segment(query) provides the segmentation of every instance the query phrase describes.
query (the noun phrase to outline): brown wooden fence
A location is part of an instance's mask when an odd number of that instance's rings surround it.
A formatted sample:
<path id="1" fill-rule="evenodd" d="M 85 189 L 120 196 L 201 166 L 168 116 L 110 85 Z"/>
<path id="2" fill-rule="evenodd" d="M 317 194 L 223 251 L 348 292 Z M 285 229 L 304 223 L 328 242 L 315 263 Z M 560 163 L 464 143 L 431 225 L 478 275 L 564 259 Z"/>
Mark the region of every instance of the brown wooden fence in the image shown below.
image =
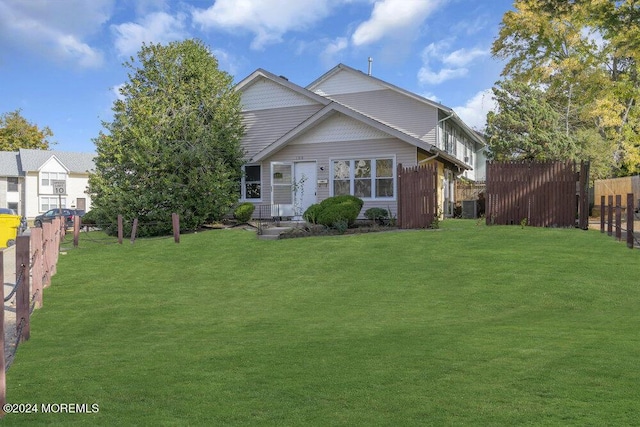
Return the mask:
<path id="1" fill-rule="evenodd" d="M 512 224 L 524 224 L 542 227 L 573 227 L 577 225 L 583 229 L 588 229 L 588 185 L 589 163 L 582 163 L 578 166 L 573 162 L 528 162 L 487 162 L 486 218 L 487 224 L 507 225 Z"/>
<path id="2" fill-rule="evenodd" d="M 43 301 L 43 289 L 51 285 L 51 278 L 56 272 L 56 267 L 58 260 L 60 243 L 64 237 L 66 231 L 62 221 L 60 217 L 54 219 L 52 223 L 44 223 L 41 228 L 33 228 L 30 235 L 22 235 L 17 237 L 15 247 L 8 248 L 7 252 L 15 256 L 15 260 L 6 260 L 4 249 L 0 255 L 0 277 L 4 280 L 8 278 L 15 278 L 11 291 L 5 297 L 5 284 L 0 287 L 0 294 L 3 300 L 3 306 L 0 315 L 0 408 L 6 403 L 6 370 L 10 364 L 20 343 L 30 338 L 30 317 L 34 309 L 42 307 Z M 15 300 L 15 310 L 5 310 L 5 304 L 9 304 Z M 4 350 L 8 348 L 12 348 L 8 355 Z M 0 418 L 4 416 L 4 411 L 0 410 Z"/>
<path id="3" fill-rule="evenodd" d="M 437 181 L 437 170 L 435 164 L 423 166 L 419 166 L 403 168 L 402 164 L 398 164 L 397 172 L 398 174 L 398 227 L 403 229 L 418 228 L 426 228 L 431 226 L 438 214 L 436 185 Z"/>
<path id="4" fill-rule="evenodd" d="M 636 220 L 635 204 L 635 197 L 634 193 L 628 193 L 624 201 L 622 195 L 610 195 L 606 197 L 604 195 L 600 196 L 600 203 L 599 207 L 600 219 L 600 232 L 605 233 L 605 223 L 608 236 L 613 236 L 620 241 L 624 234 L 627 245 L 631 249 L 639 245 L 638 236 L 636 236 L 634 229 L 634 224 Z M 626 229 L 622 227 L 623 210 L 625 211 L 626 223 Z M 609 201 L 605 205 L 605 200 Z"/>

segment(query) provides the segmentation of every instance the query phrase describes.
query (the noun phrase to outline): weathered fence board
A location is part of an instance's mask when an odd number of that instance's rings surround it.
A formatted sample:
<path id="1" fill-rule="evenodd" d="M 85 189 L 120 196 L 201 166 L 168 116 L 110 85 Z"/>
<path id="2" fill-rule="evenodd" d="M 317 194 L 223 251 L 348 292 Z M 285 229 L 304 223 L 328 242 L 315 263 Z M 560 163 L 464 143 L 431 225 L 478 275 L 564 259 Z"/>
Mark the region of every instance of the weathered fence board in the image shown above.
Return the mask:
<path id="1" fill-rule="evenodd" d="M 509 225 L 525 223 L 532 226 L 547 227 L 553 226 L 564 227 L 572 227 L 576 225 L 576 218 L 579 214 L 578 226 L 584 229 L 588 228 L 588 199 L 588 164 L 582 163 L 579 170 L 573 162 L 521 162 L 487 162 L 486 217 L 487 224 Z"/>
<path id="2" fill-rule="evenodd" d="M 431 226 L 438 214 L 436 185 L 437 181 L 437 170 L 435 165 L 418 166 L 403 168 L 402 164 L 398 164 L 397 172 L 398 176 L 398 227 L 403 229 L 418 228 L 426 228 Z"/>

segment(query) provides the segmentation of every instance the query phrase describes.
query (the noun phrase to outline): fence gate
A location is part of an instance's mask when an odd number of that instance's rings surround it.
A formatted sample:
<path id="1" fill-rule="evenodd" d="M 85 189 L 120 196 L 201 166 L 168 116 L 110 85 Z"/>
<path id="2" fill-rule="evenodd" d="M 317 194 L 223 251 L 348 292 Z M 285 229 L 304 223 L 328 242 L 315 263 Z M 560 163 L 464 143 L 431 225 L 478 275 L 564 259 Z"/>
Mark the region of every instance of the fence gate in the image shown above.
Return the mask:
<path id="1" fill-rule="evenodd" d="M 397 172 L 398 174 L 398 226 L 403 229 L 418 228 L 427 228 L 432 224 L 437 214 L 437 170 L 435 164 L 403 168 L 402 164 L 398 164 Z"/>
<path id="2" fill-rule="evenodd" d="M 589 163 L 581 163 L 579 170 L 574 162 L 487 162 L 486 223 L 500 225 L 519 224 L 525 221 L 527 225 L 542 227 L 574 227 L 578 218 L 578 226 L 584 229 L 588 228 L 588 185 Z"/>

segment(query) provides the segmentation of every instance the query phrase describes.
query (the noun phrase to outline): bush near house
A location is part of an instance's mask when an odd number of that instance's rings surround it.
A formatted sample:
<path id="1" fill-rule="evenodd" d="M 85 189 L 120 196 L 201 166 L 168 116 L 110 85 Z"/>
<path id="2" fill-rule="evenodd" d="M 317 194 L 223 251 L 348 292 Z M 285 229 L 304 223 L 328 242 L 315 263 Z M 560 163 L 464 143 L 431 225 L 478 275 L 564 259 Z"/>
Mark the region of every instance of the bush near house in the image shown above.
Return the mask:
<path id="1" fill-rule="evenodd" d="M 250 220 L 255 209 L 255 205 L 249 202 L 245 202 L 237 206 L 234 211 L 234 217 L 237 221 L 241 223 L 245 223 Z"/>
<path id="2" fill-rule="evenodd" d="M 372 221 L 377 221 L 378 223 L 382 223 L 389 218 L 389 211 L 383 208 L 373 207 L 375 208 L 370 208 L 365 211 L 364 216 L 368 219 Z"/>
<path id="3" fill-rule="evenodd" d="M 334 227 L 338 224 L 346 224 L 348 227 L 354 224 L 363 206 L 363 201 L 359 198 L 349 195 L 342 195 L 328 198 L 317 204 L 310 206 L 303 215 L 303 218 L 311 223 L 324 225 L 330 227 Z"/>

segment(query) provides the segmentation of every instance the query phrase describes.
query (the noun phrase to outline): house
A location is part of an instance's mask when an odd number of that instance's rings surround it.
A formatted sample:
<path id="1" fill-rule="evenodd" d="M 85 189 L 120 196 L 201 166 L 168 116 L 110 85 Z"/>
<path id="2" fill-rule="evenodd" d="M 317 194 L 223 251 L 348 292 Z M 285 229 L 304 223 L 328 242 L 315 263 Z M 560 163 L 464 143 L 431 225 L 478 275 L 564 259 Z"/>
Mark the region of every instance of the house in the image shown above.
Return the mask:
<path id="1" fill-rule="evenodd" d="M 89 210 L 91 206 L 91 200 L 87 192 L 89 172 L 94 169 L 93 159 L 96 154 L 43 150 L 21 149 L 17 152 L 0 152 L 0 206 L 16 210 L 18 214 L 31 219 L 47 210 L 59 207 L 60 202 L 62 207 Z"/>
<path id="2" fill-rule="evenodd" d="M 397 167 L 436 163 L 439 177 L 438 200 L 444 215 L 453 215 L 456 178 L 463 177 L 471 181 L 484 180 L 485 143 L 481 136 L 468 127 L 451 109 L 345 65 L 340 64 L 304 88 L 260 68 L 238 83 L 237 88 L 241 95 L 246 133 L 241 143 L 247 156 L 242 181 L 241 200 L 272 207 L 272 215 L 298 217 L 312 204 L 334 195 L 351 194 L 364 199 L 363 212 L 372 206 L 388 209 L 395 215 L 397 211 Z"/>

